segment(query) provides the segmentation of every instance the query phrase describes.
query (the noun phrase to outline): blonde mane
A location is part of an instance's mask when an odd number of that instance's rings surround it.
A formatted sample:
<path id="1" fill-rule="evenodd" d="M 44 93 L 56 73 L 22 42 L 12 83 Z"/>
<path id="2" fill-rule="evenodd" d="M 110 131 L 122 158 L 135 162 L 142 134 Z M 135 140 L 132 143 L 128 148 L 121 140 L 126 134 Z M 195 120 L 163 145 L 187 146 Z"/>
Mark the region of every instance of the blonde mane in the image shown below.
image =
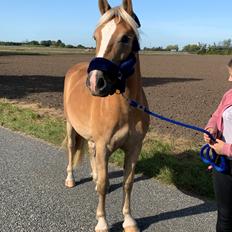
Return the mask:
<path id="1" fill-rule="evenodd" d="M 138 28 L 138 26 L 134 19 L 125 11 L 123 7 L 119 6 L 121 7 L 116 7 L 109 10 L 104 14 L 102 16 L 99 21 L 98 25 L 97 25 L 96 29 L 100 26 L 104 24 L 114 18 L 117 17 L 119 18 L 119 23 L 122 19 L 123 20 L 128 24 L 130 25 L 134 32 L 138 40 L 140 39 Z"/>

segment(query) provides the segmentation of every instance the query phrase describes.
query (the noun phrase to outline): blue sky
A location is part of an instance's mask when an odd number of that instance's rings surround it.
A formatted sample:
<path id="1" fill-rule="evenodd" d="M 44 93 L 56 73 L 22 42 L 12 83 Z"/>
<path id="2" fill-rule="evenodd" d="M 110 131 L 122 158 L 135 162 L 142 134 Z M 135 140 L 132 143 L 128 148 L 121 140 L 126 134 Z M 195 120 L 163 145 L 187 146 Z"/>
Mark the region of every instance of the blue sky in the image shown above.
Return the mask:
<path id="1" fill-rule="evenodd" d="M 170 44 L 177 44 L 181 46 L 191 43 L 195 43 L 199 42 L 208 43 L 218 42 L 232 37 L 232 0 L 196 0 L 192 1 L 176 0 L 134 0 L 134 9 L 140 20 L 142 25 L 141 32 L 141 42 L 142 46 L 166 46 Z M 38 1 L 32 0 L 1 0 L 0 9 L 0 41 L 6 41 L 47 40 L 47 39 L 56 40 L 60 39 L 67 44 L 82 44 L 88 46 L 94 46 L 94 42 L 92 38 L 92 34 L 100 15 L 98 8 L 98 0 L 42 0 Z M 112 7 L 121 4 L 122 0 L 108 0 Z"/>

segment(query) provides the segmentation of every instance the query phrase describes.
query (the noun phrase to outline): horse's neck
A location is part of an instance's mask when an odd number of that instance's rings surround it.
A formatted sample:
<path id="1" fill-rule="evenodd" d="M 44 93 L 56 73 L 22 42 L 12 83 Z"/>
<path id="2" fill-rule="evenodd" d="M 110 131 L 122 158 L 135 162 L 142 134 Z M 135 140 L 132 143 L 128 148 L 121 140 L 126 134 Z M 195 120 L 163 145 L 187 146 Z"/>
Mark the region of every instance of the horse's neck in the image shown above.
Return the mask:
<path id="1" fill-rule="evenodd" d="M 141 96 L 142 92 L 142 81 L 140 67 L 140 63 L 139 56 L 140 55 L 136 54 L 136 58 L 135 71 L 133 75 L 129 77 L 128 81 L 127 82 L 128 93 L 128 97 L 139 100 Z"/>

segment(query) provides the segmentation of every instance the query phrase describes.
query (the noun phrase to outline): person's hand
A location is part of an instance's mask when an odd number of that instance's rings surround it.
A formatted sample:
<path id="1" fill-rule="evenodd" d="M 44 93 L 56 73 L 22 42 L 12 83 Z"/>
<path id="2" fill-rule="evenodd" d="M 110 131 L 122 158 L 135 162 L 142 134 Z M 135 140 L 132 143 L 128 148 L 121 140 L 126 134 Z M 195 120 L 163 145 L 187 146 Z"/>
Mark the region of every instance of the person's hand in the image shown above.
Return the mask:
<path id="1" fill-rule="evenodd" d="M 204 138 L 205 142 L 209 144 L 213 144 L 215 142 L 213 141 L 212 140 L 208 135 L 204 133 Z M 217 135 L 217 130 L 216 130 L 213 128 L 207 128 L 207 131 L 211 134 L 212 134 L 215 139 Z"/>
<path id="2" fill-rule="evenodd" d="M 219 139 L 218 140 L 217 138 L 216 143 L 212 144 L 210 144 L 210 147 L 215 150 L 216 153 L 220 155 L 223 155 L 222 151 L 223 145 L 224 147 L 225 142 Z"/>

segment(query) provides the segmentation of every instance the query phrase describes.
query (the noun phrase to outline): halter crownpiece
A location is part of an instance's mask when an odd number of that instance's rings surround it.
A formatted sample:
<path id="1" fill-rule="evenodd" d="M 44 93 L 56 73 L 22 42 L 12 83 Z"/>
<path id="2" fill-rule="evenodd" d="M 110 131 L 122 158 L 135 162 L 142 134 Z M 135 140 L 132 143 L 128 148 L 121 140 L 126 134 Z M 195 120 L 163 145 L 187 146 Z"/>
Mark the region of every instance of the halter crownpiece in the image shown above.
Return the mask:
<path id="1" fill-rule="evenodd" d="M 134 12 L 132 16 L 132 17 L 135 21 L 139 29 L 141 26 L 140 22 L 136 14 Z"/>

